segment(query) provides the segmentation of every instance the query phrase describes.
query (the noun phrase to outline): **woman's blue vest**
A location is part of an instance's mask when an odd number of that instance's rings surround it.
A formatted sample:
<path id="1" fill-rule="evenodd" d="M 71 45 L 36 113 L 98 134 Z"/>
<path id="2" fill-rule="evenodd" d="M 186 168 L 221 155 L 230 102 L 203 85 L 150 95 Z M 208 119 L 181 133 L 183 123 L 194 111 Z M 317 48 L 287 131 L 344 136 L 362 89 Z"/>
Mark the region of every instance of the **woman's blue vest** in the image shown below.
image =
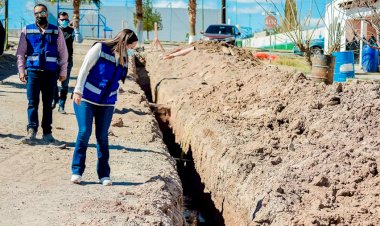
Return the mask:
<path id="1" fill-rule="evenodd" d="M 117 96 L 119 85 L 119 81 L 126 79 L 127 69 L 127 60 L 124 65 L 120 65 L 116 60 L 114 55 L 109 47 L 102 43 L 102 47 L 100 56 L 97 62 L 90 71 L 86 81 L 84 85 L 83 98 L 91 102 L 99 104 L 115 104 L 117 100 Z"/>
<path id="2" fill-rule="evenodd" d="M 57 43 L 58 37 L 58 27 L 50 24 L 49 23 L 45 31 L 45 34 L 41 34 L 40 30 L 36 24 L 31 24 L 26 26 L 27 55 L 26 66 L 28 70 L 40 70 L 56 72 L 58 67 L 57 61 L 58 55 Z"/>

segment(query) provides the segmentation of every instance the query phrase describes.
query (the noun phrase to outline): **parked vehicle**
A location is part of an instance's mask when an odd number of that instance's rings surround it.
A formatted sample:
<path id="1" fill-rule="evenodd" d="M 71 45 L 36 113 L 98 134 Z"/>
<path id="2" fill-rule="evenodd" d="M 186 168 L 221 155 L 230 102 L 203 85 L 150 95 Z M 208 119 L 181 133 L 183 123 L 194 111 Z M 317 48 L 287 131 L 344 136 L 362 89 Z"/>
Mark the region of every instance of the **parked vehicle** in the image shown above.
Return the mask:
<path id="1" fill-rule="evenodd" d="M 312 53 L 312 55 L 319 55 L 323 53 L 324 45 L 324 39 L 323 37 L 319 37 L 319 38 L 311 40 L 310 42 L 310 46 Z M 303 56 L 304 53 L 300 51 L 298 47 L 296 45 L 293 49 L 293 53 L 297 55 Z"/>
<path id="2" fill-rule="evenodd" d="M 231 44 L 235 44 L 235 41 L 241 34 L 236 26 L 232 25 L 220 24 L 214 24 L 216 25 L 211 25 L 207 28 L 205 32 L 201 32 L 202 36 L 202 40 L 208 41 L 213 40 L 230 43 Z"/>

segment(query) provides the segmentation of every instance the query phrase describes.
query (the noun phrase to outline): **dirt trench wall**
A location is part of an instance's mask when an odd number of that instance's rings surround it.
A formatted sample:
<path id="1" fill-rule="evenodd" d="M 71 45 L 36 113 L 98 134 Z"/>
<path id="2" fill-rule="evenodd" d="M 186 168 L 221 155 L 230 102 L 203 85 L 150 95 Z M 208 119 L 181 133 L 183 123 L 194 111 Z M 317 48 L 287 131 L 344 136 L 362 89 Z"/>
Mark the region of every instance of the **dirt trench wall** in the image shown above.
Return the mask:
<path id="1" fill-rule="evenodd" d="M 303 75 L 285 71 L 273 66 L 268 66 L 252 61 L 243 61 L 235 57 L 198 50 L 186 56 L 167 60 L 160 60 L 157 53 L 148 54 L 147 63 L 154 100 L 171 108 L 170 124 L 178 141 L 186 151 L 192 150 L 195 166 L 205 186 L 206 192 L 210 192 L 215 205 L 223 215 L 226 225 L 358 225 L 378 225 L 380 221 L 380 181 L 378 173 L 380 140 L 380 84 L 370 82 L 356 82 L 340 85 L 327 86 L 307 80 Z"/>

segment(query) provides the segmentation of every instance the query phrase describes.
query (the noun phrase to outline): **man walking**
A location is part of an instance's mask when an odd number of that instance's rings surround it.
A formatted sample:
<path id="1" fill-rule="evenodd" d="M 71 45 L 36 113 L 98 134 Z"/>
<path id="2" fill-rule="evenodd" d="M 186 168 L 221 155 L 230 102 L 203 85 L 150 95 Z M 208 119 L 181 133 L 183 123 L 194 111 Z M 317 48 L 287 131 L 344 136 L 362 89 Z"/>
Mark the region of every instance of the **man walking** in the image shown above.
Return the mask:
<path id="1" fill-rule="evenodd" d="M 63 33 L 55 26 L 48 23 L 48 11 L 46 6 L 42 4 L 37 4 L 34 8 L 35 23 L 28 25 L 22 30 L 16 55 L 17 59 L 19 73 L 19 77 L 22 82 L 27 83 L 28 115 L 27 135 L 22 143 L 30 143 L 35 141 L 39 124 L 38 115 L 38 110 L 40 91 L 42 95 L 43 109 L 42 123 L 41 126 L 43 130 L 43 140 L 48 143 L 54 143 L 55 139 L 52 135 L 52 112 L 51 105 L 53 98 L 56 85 L 56 74 L 59 67 L 60 69 L 59 80 L 62 81 L 66 80 L 68 54 Z"/>
<path id="2" fill-rule="evenodd" d="M 55 92 L 54 99 L 52 105 L 53 110 L 55 108 L 57 103 L 58 103 L 58 112 L 64 114 L 66 114 L 65 109 L 65 104 L 67 97 L 68 92 L 68 88 L 70 77 L 71 70 L 73 66 L 73 48 L 74 36 L 75 38 L 75 42 L 80 43 L 82 42 L 82 38 L 79 33 L 80 32 L 74 32 L 73 28 L 69 26 L 69 15 L 65 12 L 60 12 L 58 15 L 58 21 L 59 27 L 62 31 L 64 36 L 66 45 L 68 52 L 68 59 L 67 76 L 66 80 L 62 81 L 61 82 L 61 86 L 60 93 L 57 85 Z"/>

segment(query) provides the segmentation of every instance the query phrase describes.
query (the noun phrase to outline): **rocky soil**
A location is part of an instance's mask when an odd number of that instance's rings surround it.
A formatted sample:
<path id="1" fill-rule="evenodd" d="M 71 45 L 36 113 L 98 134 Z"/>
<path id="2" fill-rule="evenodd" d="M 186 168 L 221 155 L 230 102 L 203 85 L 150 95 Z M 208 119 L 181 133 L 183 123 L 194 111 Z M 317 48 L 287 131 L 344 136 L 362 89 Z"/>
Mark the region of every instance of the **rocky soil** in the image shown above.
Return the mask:
<path id="1" fill-rule="evenodd" d="M 226 225 L 380 225 L 380 179 L 379 175 L 380 155 L 380 83 L 356 81 L 328 86 L 309 80 L 302 74 L 262 63 L 253 58 L 228 55 L 222 51 L 219 46 L 204 47 L 202 43 L 197 43 L 196 50 L 185 56 L 161 61 L 158 53 L 148 53 L 147 58 L 147 69 L 150 77 L 153 96 L 156 103 L 170 108 L 169 123 L 184 151 L 192 153 L 196 168 L 205 186 L 205 192 L 210 193 L 215 205 L 222 214 Z"/>

